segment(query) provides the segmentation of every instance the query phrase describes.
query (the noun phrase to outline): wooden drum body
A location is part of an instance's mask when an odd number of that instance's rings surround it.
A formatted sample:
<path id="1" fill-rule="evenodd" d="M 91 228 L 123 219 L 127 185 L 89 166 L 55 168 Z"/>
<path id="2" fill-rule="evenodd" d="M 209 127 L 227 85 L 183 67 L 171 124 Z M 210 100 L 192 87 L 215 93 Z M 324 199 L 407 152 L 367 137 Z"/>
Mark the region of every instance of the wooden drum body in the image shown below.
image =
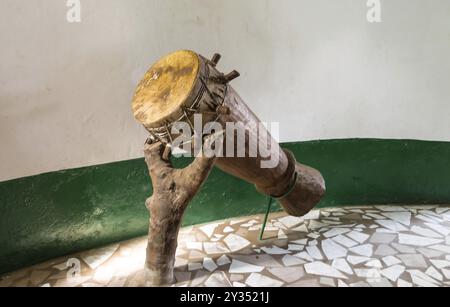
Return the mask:
<path id="1" fill-rule="evenodd" d="M 176 136 L 171 133 L 171 127 L 176 122 L 187 122 L 192 128 L 195 122 L 194 114 L 202 114 L 203 126 L 210 122 L 215 121 L 221 124 L 225 128 L 227 123 L 238 123 L 248 128 L 245 132 L 245 155 L 238 157 L 236 148 L 230 149 L 226 147 L 228 133 L 224 139 L 224 156 L 217 159 L 216 166 L 228 173 L 254 184 L 260 192 L 278 199 L 287 213 L 296 216 L 302 216 L 311 210 L 320 200 L 325 192 L 325 182 L 319 171 L 296 162 L 294 155 L 290 152 L 282 149 L 266 130 L 261 129 L 260 121 L 239 96 L 229 83 L 233 79 L 240 75 L 234 71 L 227 75 L 221 73 L 215 68 L 221 56 L 215 55 L 211 61 L 191 51 L 177 51 L 159 60 L 146 74 L 137 88 L 133 101 L 133 109 L 135 118 L 149 131 L 152 140 L 170 144 Z M 264 157 L 258 152 L 250 154 L 250 140 L 256 140 L 257 143 L 264 142 L 265 148 L 269 148 Z M 263 161 L 272 160 L 278 161 L 273 167 L 267 168 L 261 167 Z M 237 133 L 231 135 L 236 146 L 238 137 Z"/>

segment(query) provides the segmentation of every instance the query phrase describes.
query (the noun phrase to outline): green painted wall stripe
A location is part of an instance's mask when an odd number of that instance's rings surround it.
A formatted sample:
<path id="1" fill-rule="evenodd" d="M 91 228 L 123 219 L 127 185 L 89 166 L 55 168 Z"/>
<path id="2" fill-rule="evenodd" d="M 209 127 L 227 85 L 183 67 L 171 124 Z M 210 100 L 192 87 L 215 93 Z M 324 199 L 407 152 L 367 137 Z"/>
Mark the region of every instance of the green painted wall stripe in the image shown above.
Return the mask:
<path id="1" fill-rule="evenodd" d="M 148 226 L 148 214 L 143 203 L 152 192 L 144 159 L 138 159 L 96 166 L 49 173 L 0 183 L 0 272 L 5 272 L 62 255 L 145 234 Z M 299 160 L 321 170 L 327 182 L 327 195 L 319 206 L 395 203 L 450 203 L 450 143 L 407 140 L 350 139 L 289 143 L 282 146 L 293 151 Z M 263 213 L 266 205 L 266 198 L 256 192 L 253 186 L 215 169 L 200 193 L 191 203 L 186 213 L 184 224 L 189 225 L 236 216 Z M 180 167 L 190 162 L 186 159 L 180 159 L 175 162 Z M 273 210 L 280 210 L 277 205 Z"/>

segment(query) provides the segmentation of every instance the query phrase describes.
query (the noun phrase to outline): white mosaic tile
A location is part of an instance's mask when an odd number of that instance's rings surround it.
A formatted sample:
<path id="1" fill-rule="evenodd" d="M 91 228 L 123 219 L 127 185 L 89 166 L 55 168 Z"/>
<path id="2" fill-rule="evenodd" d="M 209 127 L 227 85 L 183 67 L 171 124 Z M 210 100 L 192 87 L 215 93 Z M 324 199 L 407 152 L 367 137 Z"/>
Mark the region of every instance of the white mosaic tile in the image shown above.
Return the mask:
<path id="1" fill-rule="evenodd" d="M 188 264 L 189 260 L 182 258 L 176 258 L 176 260 L 174 264 L 175 269 L 176 268 L 186 266 Z"/>
<path id="2" fill-rule="evenodd" d="M 309 274 L 321 276 L 333 277 L 334 278 L 347 279 L 347 277 L 331 266 L 322 262 L 311 262 L 313 263 L 308 263 L 304 265 L 305 269 L 305 271 Z"/>
<path id="3" fill-rule="evenodd" d="M 320 234 L 314 233 L 309 233 L 308 232 L 307 237 L 313 239 L 318 239 L 320 236 Z"/>
<path id="4" fill-rule="evenodd" d="M 335 287 L 336 285 L 335 280 L 331 278 L 325 277 L 321 277 L 319 280 L 320 284 L 324 286 L 331 287 Z"/>
<path id="5" fill-rule="evenodd" d="M 364 216 L 371 217 L 373 219 L 384 219 L 386 218 L 381 215 L 373 213 L 368 213 Z"/>
<path id="6" fill-rule="evenodd" d="M 450 246 L 440 244 L 436 245 L 430 246 L 430 248 L 436 250 L 441 251 L 447 254 L 450 254 Z"/>
<path id="7" fill-rule="evenodd" d="M 349 249 L 351 252 L 357 254 L 361 256 L 370 257 L 373 255 L 373 245 L 371 244 L 366 244 L 358 246 Z"/>
<path id="8" fill-rule="evenodd" d="M 243 218 L 241 219 L 231 220 L 230 223 L 231 226 L 243 223 L 248 221 L 248 218 Z M 257 224 L 257 221 L 256 222 Z"/>
<path id="9" fill-rule="evenodd" d="M 202 269 L 203 267 L 201 263 L 190 262 L 189 264 L 188 262 L 188 271 L 194 271 Z"/>
<path id="10" fill-rule="evenodd" d="M 231 261 L 226 255 L 222 255 L 221 257 L 217 259 L 217 265 L 219 266 L 223 266 L 231 263 Z"/>
<path id="11" fill-rule="evenodd" d="M 301 259 L 303 259 L 307 261 L 310 261 L 311 262 L 315 260 L 306 252 L 301 252 L 299 253 L 298 253 L 294 255 L 292 255 Z"/>
<path id="12" fill-rule="evenodd" d="M 201 242 L 186 242 L 186 248 L 190 249 L 191 250 L 196 250 L 203 251 L 203 243 Z"/>
<path id="13" fill-rule="evenodd" d="M 252 287 L 281 287 L 283 284 L 283 282 L 274 279 L 257 273 L 253 273 L 246 279 L 246 284 Z"/>
<path id="14" fill-rule="evenodd" d="M 229 234 L 224 240 L 228 247 L 231 252 L 235 252 L 240 250 L 252 244 L 251 243 L 251 242 L 244 238 L 238 235 L 234 234 Z"/>
<path id="15" fill-rule="evenodd" d="M 441 270 L 442 272 L 445 277 L 445 279 L 450 280 L 450 270 L 448 269 L 443 269 Z"/>
<path id="16" fill-rule="evenodd" d="M 202 258 L 206 255 L 205 254 L 197 250 L 190 250 L 189 255 L 189 260 L 195 260 L 201 258 Z"/>
<path id="17" fill-rule="evenodd" d="M 374 255 L 379 256 L 388 256 L 397 254 L 397 251 L 392 248 L 389 245 L 383 244 L 380 245 L 379 244 L 376 250 L 375 249 Z"/>
<path id="18" fill-rule="evenodd" d="M 411 268 L 427 268 L 428 266 L 423 256 L 419 254 L 402 254 L 396 256 L 400 259 L 401 259 L 404 265 Z"/>
<path id="19" fill-rule="evenodd" d="M 52 267 L 59 270 L 59 271 L 63 271 L 68 269 L 68 265 L 67 262 L 64 262 L 53 266 Z"/>
<path id="20" fill-rule="evenodd" d="M 215 272 L 211 274 L 211 275 L 205 282 L 205 286 L 210 287 L 231 287 L 232 285 L 226 274 L 223 272 Z"/>
<path id="21" fill-rule="evenodd" d="M 298 239 L 300 240 L 295 240 L 289 242 L 296 244 L 305 245 L 306 245 L 308 241 L 308 239 Z"/>
<path id="22" fill-rule="evenodd" d="M 365 212 L 363 210 L 359 209 L 352 209 L 348 211 L 355 213 L 359 213 L 364 214 Z"/>
<path id="23" fill-rule="evenodd" d="M 359 243 L 342 235 L 338 235 L 338 236 L 332 238 L 332 240 L 339 244 L 344 246 L 348 248 L 353 247 L 359 244 Z"/>
<path id="24" fill-rule="evenodd" d="M 204 268 L 210 272 L 211 272 L 215 271 L 218 267 L 216 263 L 215 263 L 213 259 L 206 257 L 205 257 L 203 261 L 203 268 Z"/>
<path id="25" fill-rule="evenodd" d="M 245 262 L 264 267 L 281 267 L 281 261 L 277 261 L 277 260 L 279 256 L 273 256 L 265 254 L 256 255 L 252 254 L 248 255 L 232 255 L 233 259 L 239 260 L 240 261 Z"/>
<path id="26" fill-rule="evenodd" d="M 306 262 L 297 257 L 290 255 L 285 255 L 281 260 L 283 264 L 283 265 L 287 267 L 300 265 L 305 263 Z"/>
<path id="27" fill-rule="evenodd" d="M 381 260 L 387 265 L 385 266 L 390 266 L 402 263 L 403 262 L 399 259 L 393 256 L 388 256 L 386 257 L 385 257 Z"/>
<path id="28" fill-rule="evenodd" d="M 318 260 L 322 260 L 323 259 L 323 255 L 322 254 L 317 246 L 308 246 L 307 245 L 306 250 L 310 256 L 311 257 L 314 259 Z"/>
<path id="29" fill-rule="evenodd" d="M 195 287 L 199 286 L 203 283 L 204 283 L 206 279 L 210 276 L 210 273 L 206 271 L 202 270 L 195 271 L 193 279 L 191 281 L 190 286 Z"/>
<path id="30" fill-rule="evenodd" d="M 256 226 L 252 226 L 248 227 L 248 231 L 257 231 L 261 229 L 262 227 L 262 225 L 254 225 Z M 265 231 L 269 231 L 278 230 L 278 229 L 279 228 L 271 226 L 273 227 L 267 227 L 263 230 Z"/>
<path id="31" fill-rule="evenodd" d="M 409 270 L 406 272 L 410 273 L 411 278 L 413 282 L 413 284 L 423 287 L 437 287 L 439 286 L 439 282 L 422 272 L 418 270 Z"/>
<path id="32" fill-rule="evenodd" d="M 219 225 L 220 224 L 215 223 L 213 224 L 209 224 L 199 227 L 199 228 L 209 239 L 212 236 L 215 230 Z"/>
<path id="33" fill-rule="evenodd" d="M 436 232 L 429 229 L 414 225 L 413 225 L 410 230 L 415 233 L 422 236 L 434 238 L 440 238 L 443 236 L 440 234 L 436 233 Z"/>
<path id="34" fill-rule="evenodd" d="M 244 275 L 242 274 L 230 274 L 229 278 L 231 282 L 232 281 L 240 281 L 244 280 Z"/>
<path id="35" fill-rule="evenodd" d="M 441 251 L 435 250 L 428 248 L 419 248 L 416 250 L 424 256 L 424 257 L 429 258 L 436 258 L 440 257 L 445 253 Z"/>
<path id="36" fill-rule="evenodd" d="M 448 268 L 450 267 L 450 261 L 442 260 L 435 260 L 431 259 L 430 261 L 435 267 L 439 269 Z"/>
<path id="37" fill-rule="evenodd" d="M 308 242 L 308 246 L 317 246 L 318 244 L 318 240 L 313 240 Z"/>
<path id="38" fill-rule="evenodd" d="M 307 214 L 304 216 L 303 217 L 304 220 L 316 220 L 320 218 L 320 210 L 313 210 L 311 211 Z"/>
<path id="39" fill-rule="evenodd" d="M 404 273 L 406 269 L 404 266 L 400 265 L 395 265 L 388 268 L 384 269 L 380 271 L 381 275 L 387 278 L 393 282 L 396 282 L 400 276 Z"/>
<path id="40" fill-rule="evenodd" d="M 323 234 L 326 238 L 330 238 L 347 233 L 351 231 L 351 229 L 347 228 L 334 228 L 328 231 Z"/>
<path id="41" fill-rule="evenodd" d="M 306 225 L 304 224 L 303 224 L 299 226 L 291 229 L 293 231 L 302 232 L 307 233 L 308 231 L 308 229 Z"/>
<path id="42" fill-rule="evenodd" d="M 364 278 L 379 278 L 381 277 L 380 272 L 380 270 L 376 269 L 369 269 L 363 268 L 365 269 L 356 269 L 354 270 L 356 275 L 359 277 Z"/>
<path id="43" fill-rule="evenodd" d="M 261 247 L 261 251 L 262 249 L 266 254 L 275 255 L 283 255 L 292 253 L 289 250 L 283 249 L 279 247 L 275 246 L 271 246 L 273 247 Z"/>
<path id="44" fill-rule="evenodd" d="M 301 267 L 289 267 L 287 268 L 283 267 L 279 267 L 281 268 L 269 268 L 268 271 L 273 275 L 279 279 L 287 283 L 291 283 L 296 281 L 305 276 L 305 272 L 303 268 Z"/>
<path id="45" fill-rule="evenodd" d="M 372 279 L 368 279 L 367 281 L 371 287 L 379 287 L 384 288 L 388 287 L 392 287 L 394 286 L 390 283 L 388 279 L 384 278 L 376 278 Z"/>
<path id="46" fill-rule="evenodd" d="M 401 253 L 410 254 L 414 254 L 416 252 L 415 248 L 414 248 L 410 246 L 402 245 L 394 242 L 390 244 L 393 247 Z"/>
<path id="47" fill-rule="evenodd" d="M 338 270 L 347 274 L 352 275 L 353 273 L 353 271 L 348 262 L 344 259 L 335 259 L 332 264 L 332 267 Z"/>
<path id="48" fill-rule="evenodd" d="M 378 233 L 374 233 L 370 238 L 370 243 L 379 244 L 388 244 L 394 241 L 397 237 L 397 235 L 396 234 Z"/>
<path id="49" fill-rule="evenodd" d="M 223 243 L 219 242 L 204 242 L 203 245 L 205 252 L 209 255 L 211 255 L 225 253 L 231 252 L 230 251 Z"/>
<path id="50" fill-rule="evenodd" d="M 442 213 L 446 212 L 450 210 L 449 208 L 436 208 L 435 210 L 437 214 L 444 214 Z"/>
<path id="51" fill-rule="evenodd" d="M 364 264 L 367 267 L 378 268 L 382 268 L 383 266 L 381 262 L 379 262 L 381 261 L 377 259 L 373 259 L 371 260 L 370 260 Z"/>
<path id="52" fill-rule="evenodd" d="M 328 227 L 328 224 L 322 223 L 315 220 L 311 220 L 308 225 L 308 229 L 314 231 L 318 230 L 324 227 Z"/>
<path id="53" fill-rule="evenodd" d="M 421 214 L 418 215 L 416 215 L 415 218 L 422 220 L 429 223 L 441 223 L 442 221 L 443 220 L 432 216 Z"/>
<path id="54" fill-rule="evenodd" d="M 399 236 L 399 242 L 400 244 L 416 246 L 422 247 L 437 244 L 443 242 L 443 240 L 431 238 L 421 237 L 423 236 L 410 235 L 401 233 L 397 236 Z"/>
<path id="55" fill-rule="evenodd" d="M 300 251 L 304 250 L 305 246 L 304 245 L 292 244 L 288 244 L 288 250 L 291 251 Z"/>
<path id="56" fill-rule="evenodd" d="M 398 232 L 396 231 L 391 230 L 384 228 L 380 228 L 376 229 L 377 234 L 378 233 L 391 234 L 395 234 Z"/>
<path id="57" fill-rule="evenodd" d="M 381 206 L 376 206 L 374 207 L 382 211 L 387 212 L 400 212 L 408 210 L 404 208 L 399 206 L 388 206 L 385 205 Z"/>
<path id="58" fill-rule="evenodd" d="M 347 255 L 348 250 L 345 248 L 339 245 L 332 240 L 331 239 L 327 239 L 327 240 L 322 241 L 322 249 L 326 257 L 331 260 L 333 259 L 340 258 L 348 256 Z"/>
<path id="59" fill-rule="evenodd" d="M 411 213 L 409 212 L 387 212 L 381 214 L 390 219 L 400 223 L 406 226 L 410 226 L 411 220 Z"/>
<path id="60" fill-rule="evenodd" d="M 279 218 L 278 221 L 288 228 L 291 228 L 296 226 L 303 222 L 304 220 L 303 218 L 291 216 L 284 216 L 286 217 Z"/>
<path id="61" fill-rule="evenodd" d="M 285 232 L 281 229 L 278 231 L 278 239 L 286 239 L 288 238 Z"/>
<path id="62" fill-rule="evenodd" d="M 390 230 L 396 232 L 405 231 L 409 230 L 406 227 L 399 223 L 391 220 L 376 220 L 375 222 L 384 227 Z"/>
<path id="63" fill-rule="evenodd" d="M 435 279 L 439 281 L 443 281 L 443 275 L 432 266 L 431 266 L 425 271 L 425 275 L 426 274 Z"/>
<path id="64" fill-rule="evenodd" d="M 97 268 L 110 258 L 117 250 L 119 248 L 119 244 L 114 244 L 105 247 L 85 252 L 80 254 L 81 259 L 88 264 L 90 268 L 95 270 Z"/>
<path id="65" fill-rule="evenodd" d="M 238 288 L 248 287 L 247 286 L 247 285 L 243 283 L 238 282 L 234 282 L 232 283 L 233 287 Z"/>
<path id="66" fill-rule="evenodd" d="M 234 232 L 234 229 L 232 227 L 228 226 L 226 226 L 223 231 L 225 233 L 230 233 Z"/>
<path id="67" fill-rule="evenodd" d="M 397 286 L 397 287 L 404 288 L 408 288 L 413 287 L 413 284 L 402 279 L 398 279 Z"/>
<path id="68" fill-rule="evenodd" d="M 231 264 L 230 266 L 229 273 L 233 274 L 248 273 L 260 272 L 265 269 L 264 268 L 263 266 L 259 266 L 243 262 L 233 259 Z"/>
<path id="69" fill-rule="evenodd" d="M 346 236 L 347 236 L 353 240 L 356 241 L 361 244 L 368 240 L 370 236 L 371 235 L 369 235 L 355 231 L 351 231 L 351 232 L 346 234 Z"/>

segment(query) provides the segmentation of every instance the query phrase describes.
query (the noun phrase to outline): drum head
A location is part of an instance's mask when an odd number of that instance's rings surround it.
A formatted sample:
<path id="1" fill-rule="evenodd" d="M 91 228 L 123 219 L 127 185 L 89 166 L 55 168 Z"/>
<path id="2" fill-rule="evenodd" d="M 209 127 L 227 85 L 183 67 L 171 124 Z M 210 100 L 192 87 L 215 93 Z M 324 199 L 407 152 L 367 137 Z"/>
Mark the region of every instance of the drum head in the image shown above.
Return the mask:
<path id="1" fill-rule="evenodd" d="M 181 107 L 189 96 L 195 85 L 199 71 L 200 64 L 198 55 L 192 51 L 182 50 L 170 54 L 164 57 L 154 64 L 147 72 L 137 87 L 132 104 L 133 113 L 136 120 L 149 128 L 157 128 L 162 126 L 167 122 L 176 121 L 179 115 Z"/>

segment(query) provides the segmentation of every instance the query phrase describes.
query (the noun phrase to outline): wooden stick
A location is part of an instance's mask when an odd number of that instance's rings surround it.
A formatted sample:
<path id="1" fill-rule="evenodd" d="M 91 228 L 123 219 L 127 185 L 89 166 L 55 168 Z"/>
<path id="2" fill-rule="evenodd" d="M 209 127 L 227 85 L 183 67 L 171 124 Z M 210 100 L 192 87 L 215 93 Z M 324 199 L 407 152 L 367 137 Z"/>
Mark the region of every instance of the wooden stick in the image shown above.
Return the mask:
<path id="1" fill-rule="evenodd" d="M 216 158 L 196 157 L 192 164 L 183 169 L 174 169 L 170 161 L 170 155 L 167 159 L 163 156 L 166 149 L 162 143 L 159 142 L 154 144 L 145 144 L 144 150 L 146 163 L 147 163 L 153 186 L 153 195 L 146 200 L 146 205 L 150 213 L 150 224 L 148 238 L 145 272 L 146 286 L 158 286 L 173 283 L 174 279 L 173 271 L 174 267 L 178 233 L 181 225 L 183 214 L 189 203 L 199 190 L 209 174 L 215 162 Z M 205 142 L 212 142 L 212 138 L 207 138 Z"/>

